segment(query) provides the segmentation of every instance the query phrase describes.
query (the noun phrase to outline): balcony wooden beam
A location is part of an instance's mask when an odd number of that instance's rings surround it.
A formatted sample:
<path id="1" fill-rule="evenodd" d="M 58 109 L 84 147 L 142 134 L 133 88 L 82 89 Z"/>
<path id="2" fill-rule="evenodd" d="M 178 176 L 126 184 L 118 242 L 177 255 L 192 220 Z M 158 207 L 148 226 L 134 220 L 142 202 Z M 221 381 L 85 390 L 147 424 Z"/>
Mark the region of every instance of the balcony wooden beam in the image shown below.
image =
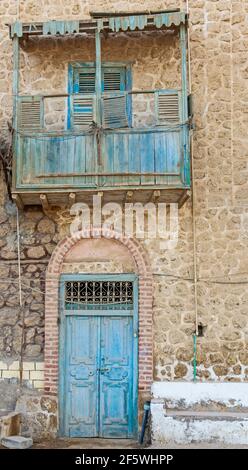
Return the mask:
<path id="1" fill-rule="evenodd" d="M 76 201 L 76 194 L 74 193 L 69 193 L 68 200 L 68 204 L 70 209 Z"/>
<path id="2" fill-rule="evenodd" d="M 191 191 L 189 190 L 185 190 L 180 197 L 178 201 L 178 207 L 181 208 L 186 201 L 191 197 Z"/>
<path id="3" fill-rule="evenodd" d="M 18 195 L 20 194 L 14 194 L 13 193 L 12 198 L 19 210 L 23 210 L 24 206 L 24 205 L 20 196 Z"/>
<path id="4" fill-rule="evenodd" d="M 157 203 L 159 199 L 161 194 L 160 190 L 157 190 L 153 191 L 153 193 L 151 199 L 153 203 Z"/>
<path id="5" fill-rule="evenodd" d="M 50 207 L 47 196 L 46 194 L 40 194 L 40 200 L 44 211 L 49 210 Z"/>
<path id="6" fill-rule="evenodd" d="M 125 201 L 123 202 L 127 203 L 130 203 L 133 197 L 133 191 L 127 191 L 125 195 Z"/>

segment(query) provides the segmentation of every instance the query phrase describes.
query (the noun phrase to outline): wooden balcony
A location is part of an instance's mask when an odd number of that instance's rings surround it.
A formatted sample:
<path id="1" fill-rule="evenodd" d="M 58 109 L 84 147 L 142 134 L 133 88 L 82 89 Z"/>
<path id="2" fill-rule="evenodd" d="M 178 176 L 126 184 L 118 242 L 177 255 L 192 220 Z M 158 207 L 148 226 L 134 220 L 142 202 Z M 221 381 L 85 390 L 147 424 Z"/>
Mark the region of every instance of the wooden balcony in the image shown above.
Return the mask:
<path id="1" fill-rule="evenodd" d="M 177 10 L 164 12 L 146 12 L 132 15 L 124 14 L 120 16 L 94 17 L 87 21 L 74 21 L 64 22 L 52 21 L 36 24 L 17 22 L 10 27 L 10 35 L 13 40 L 13 84 L 14 108 L 13 112 L 14 142 L 13 180 L 12 194 L 20 208 L 26 205 L 71 205 L 74 201 L 92 203 L 92 194 L 101 193 L 105 202 L 112 201 L 123 203 L 130 199 L 134 202 L 147 202 L 154 199 L 164 202 L 176 202 L 181 206 L 187 198 L 190 185 L 190 115 L 188 109 L 187 60 L 187 15 Z M 150 35 L 159 30 L 165 33 L 174 31 L 178 36 L 181 54 L 181 80 L 177 90 L 138 90 L 132 83 L 131 63 L 105 63 L 102 59 L 102 36 L 119 34 L 127 31 L 131 34 L 141 33 Z M 29 36 L 67 38 L 69 42 L 72 35 L 95 35 L 95 61 L 90 63 L 68 63 L 68 89 L 56 96 L 49 93 L 37 96 L 27 95 L 27 90 L 20 91 L 20 42 L 24 38 L 28 40 Z M 64 100 L 64 108 L 56 118 L 54 123 L 46 128 L 46 103 L 53 98 Z M 148 104 L 141 120 L 137 111 L 140 94 Z M 56 122 L 63 122 L 63 126 L 59 129 Z"/>
<path id="2" fill-rule="evenodd" d="M 187 129 L 183 128 L 170 130 L 161 128 L 147 129 L 129 129 L 102 131 L 99 144 L 99 136 L 93 133 L 75 134 L 66 132 L 54 135 L 50 133 L 38 133 L 32 134 L 18 133 L 16 137 L 16 157 L 14 177 L 15 183 L 13 190 L 14 195 L 18 194 L 22 204 L 41 204 L 40 194 L 46 194 L 49 205 L 66 204 L 71 193 L 75 193 L 75 200 L 80 201 L 85 200 L 94 193 L 104 190 L 107 200 L 125 201 L 127 192 L 133 191 L 135 200 L 149 201 L 153 196 L 154 190 L 159 191 L 161 200 L 172 202 L 180 202 L 185 192 L 190 186 L 190 171 L 188 153 L 188 149 L 183 147 L 184 135 Z"/>

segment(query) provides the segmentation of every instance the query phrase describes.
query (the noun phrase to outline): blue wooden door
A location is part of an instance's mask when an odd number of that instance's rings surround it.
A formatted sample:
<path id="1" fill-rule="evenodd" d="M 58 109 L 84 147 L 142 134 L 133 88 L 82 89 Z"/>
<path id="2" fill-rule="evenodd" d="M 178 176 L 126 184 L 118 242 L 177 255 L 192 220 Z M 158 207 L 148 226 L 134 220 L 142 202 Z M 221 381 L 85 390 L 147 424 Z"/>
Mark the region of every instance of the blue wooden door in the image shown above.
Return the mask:
<path id="1" fill-rule="evenodd" d="M 98 435 L 98 381 L 96 365 L 97 363 L 98 329 L 98 321 L 97 317 L 78 316 L 66 316 L 66 366 L 65 407 L 64 411 L 65 419 L 65 434 L 71 437 L 91 436 L 93 437 Z"/>
<path id="2" fill-rule="evenodd" d="M 133 321 L 132 317 L 124 317 L 111 316 L 101 318 L 101 325 L 100 340 L 101 344 L 100 383 L 100 404 L 99 408 L 100 414 L 99 431 L 99 435 L 103 437 L 128 437 L 132 435 L 133 417 L 133 405 L 132 401 L 133 383 L 132 377 L 133 373 L 132 354 L 133 326 Z"/>
<path id="3" fill-rule="evenodd" d="M 100 305 L 96 295 L 96 304 L 93 303 L 92 284 L 94 292 L 101 292 L 102 297 L 103 286 L 98 282 L 91 282 L 90 291 L 85 290 L 85 282 L 71 281 L 75 276 L 68 275 L 63 277 L 62 287 L 68 278 L 72 294 L 69 304 L 61 311 L 60 346 L 60 435 L 75 437 L 131 438 L 136 436 L 137 428 L 137 351 L 138 347 L 137 328 L 137 288 L 135 276 L 126 276 L 122 276 L 123 281 L 118 299 L 114 297 L 112 290 L 109 304 Z M 128 297 L 129 303 L 125 305 L 125 294 L 124 289 L 127 284 L 132 286 L 132 303 Z M 107 279 L 115 279 L 114 285 L 118 277 L 108 276 Z M 66 298 L 63 287 L 61 299 Z M 82 305 L 86 294 L 88 302 Z M 77 285 L 81 293 L 77 294 Z M 82 280 L 87 277 L 79 276 Z M 80 297 L 78 302 L 76 295 Z"/>

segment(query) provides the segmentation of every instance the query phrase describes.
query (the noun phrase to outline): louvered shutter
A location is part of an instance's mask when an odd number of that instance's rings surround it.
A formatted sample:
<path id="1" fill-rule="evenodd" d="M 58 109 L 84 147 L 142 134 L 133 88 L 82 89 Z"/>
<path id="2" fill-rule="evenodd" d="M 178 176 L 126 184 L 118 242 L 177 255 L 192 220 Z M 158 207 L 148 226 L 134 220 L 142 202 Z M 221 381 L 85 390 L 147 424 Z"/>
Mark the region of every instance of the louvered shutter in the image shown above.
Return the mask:
<path id="1" fill-rule="evenodd" d="M 78 93 L 82 94 L 86 94 L 95 93 L 95 71 L 93 70 L 86 71 L 88 70 L 84 71 L 79 71 L 78 76 Z"/>
<path id="2" fill-rule="evenodd" d="M 42 129 L 43 125 L 43 102 L 41 97 L 24 96 L 19 98 L 18 108 L 18 126 L 20 130 L 29 130 L 29 131 Z"/>
<path id="3" fill-rule="evenodd" d="M 160 125 L 172 124 L 176 124 L 180 122 L 179 101 L 179 96 L 177 91 L 169 93 L 157 92 L 157 124 Z"/>
<path id="4" fill-rule="evenodd" d="M 103 70 L 103 90 L 104 92 L 125 91 L 125 76 L 124 72 L 126 72 L 122 69 L 116 69 L 112 68 L 114 69 L 107 69 Z"/>
<path id="5" fill-rule="evenodd" d="M 92 123 L 95 119 L 94 115 L 95 101 L 94 96 L 90 95 L 77 95 L 73 95 L 72 100 L 73 100 L 72 104 L 73 114 L 73 127 L 79 127 L 82 129 L 88 129 Z"/>
<path id="6" fill-rule="evenodd" d="M 120 68 L 114 67 L 111 68 L 107 67 L 103 69 L 103 92 L 104 94 L 102 100 L 102 124 L 104 128 L 114 129 L 119 128 L 128 127 L 127 104 L 127 95 L 124 93 L 126 89 L 126 71 L 124 67 Z"/>
<path id="7" fill-rule="evenodd" d="M 102 88 L 101 111 L 101 116 L 102 126 L 110 129 L 128 127 L 128 116 L 127 107 L 128 99 L 125 93 L 126 89 L 126 67 L 110 67 L 102 65 Z M 99 122 L 96 115 L 98 107 L 96 101 L 95 85 L 96 73 L 95 67 L 82 66 L 74 67 L 73 72 L 72 88 L 73 92 L 71 99 L 70 122 L 73 127 L 88 128 L 93 121 Z"/>
<path id="8" fill-rule="evenodd" d="M 94 119 L 95 109 L 95 68 L 91 67 L 83 67 L 79 68 L 75 68 L 73 74 L 73 93 L 71 107 L 72 119 L 72 123 L 73 127 L 79 128 L 85 130 L 89 128 L 92 123 Z"/>
<path id="9" fill-rule="evenodd" d="M 127 98 L 126 93 L 118 96 L 104 96 L 102 100 L 102 119 L 104 128 L 113 129 L 119 128 L 128 127 L 127 104 Z"/>

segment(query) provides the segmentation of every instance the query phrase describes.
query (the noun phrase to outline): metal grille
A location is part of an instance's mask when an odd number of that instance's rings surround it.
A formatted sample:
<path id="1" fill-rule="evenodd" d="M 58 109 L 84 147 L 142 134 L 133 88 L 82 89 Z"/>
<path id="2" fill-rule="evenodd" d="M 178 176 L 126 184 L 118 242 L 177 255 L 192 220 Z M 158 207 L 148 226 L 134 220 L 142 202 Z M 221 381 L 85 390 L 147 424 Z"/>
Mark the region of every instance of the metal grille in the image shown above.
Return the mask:
<path id="1" fill-rule="evenodd" d="M 129 310 L 133 308 L 133 283 L 129 281 L 67 281 L 65 284 L 65 306 L 66 310 L 100 310 L 110 309 L 121 310 Z"/>

